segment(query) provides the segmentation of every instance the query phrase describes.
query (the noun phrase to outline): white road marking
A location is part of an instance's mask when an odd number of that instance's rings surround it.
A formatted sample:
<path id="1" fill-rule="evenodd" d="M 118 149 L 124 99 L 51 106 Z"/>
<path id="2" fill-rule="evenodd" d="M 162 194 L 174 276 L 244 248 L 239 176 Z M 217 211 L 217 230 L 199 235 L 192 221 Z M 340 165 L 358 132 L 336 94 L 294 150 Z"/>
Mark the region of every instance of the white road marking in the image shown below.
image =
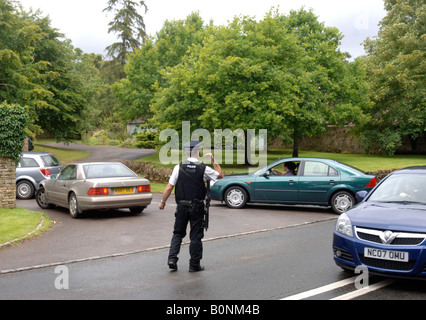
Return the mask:
<path id="1" fill-rule="evenodd" d="M 329 300 L 350 300 L 368 293 L 374 291 L 392 284 L 396 281 L 394 280 L 385 280 L 365 287 L 357 290 L 334 298 Z"/>
<path id="2" fill-rule="evenodd" d="M 350 284 L 355 282 L 356 277 L 352 277 L 347 279 L 317 288 L 294 295 L 281 299 L 282 300 L 299 300 L 314 296 L 319 294 L 333 290 Z"/>
<path id="3" fill-rule="evenodd" d="M 354 284 L 357 276 L 343 280 L 327 285 L 307 291 L 294 295 L 281 299 L 282 300 L 300 300 L 304 299 L 327 292 L 343 287 L 347 285 Z M 374 291 L 392 284 L 396 281 L 394 280 L 385 280 L 348 293 L 331 299 L 329 300 L 350 300 L 368 293 Z"/>

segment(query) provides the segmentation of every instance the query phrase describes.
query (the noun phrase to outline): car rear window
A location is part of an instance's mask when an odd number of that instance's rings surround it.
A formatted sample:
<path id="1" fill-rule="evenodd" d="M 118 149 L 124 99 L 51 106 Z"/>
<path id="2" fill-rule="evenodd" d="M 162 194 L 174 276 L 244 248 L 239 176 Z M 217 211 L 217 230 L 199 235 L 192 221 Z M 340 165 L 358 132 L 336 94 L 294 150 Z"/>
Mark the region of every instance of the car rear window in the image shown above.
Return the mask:
<path id="1" fill-rule="evenodd" d="M 356 167 L 346 164 L 339 162 L 338 161 L 339 165 L 343 168 L 347 168 L 345 169 L 357 175 L 361 174 L 360 173 L 364 174 L 368 174 L 366 172 Z"/>
<path id="2" fill-rule="evenodd" d="M 304 169 L 304 176 L 338 176 L 338 171 L 324 163 L 313 161 L 306 161 Z"/>
<path id="3" fill-rule="evenodd" d="M 59 161 L 55 156 L 51 155 L 43 155 L 45 156 L 41 156 L 41 158 L 43 162 L 46 167 L 60 166 L 60 162 Z"/>
<path id="4" fill-rule="evenodd" d="M 87 179 L 101 178 L 122 177 L 132 177 L 137 176 L 135 173 L 125 166 L 121 164 L 116 164 L 110 163 L 112 164 L 88 164 L 83 166 L 84 173 Z"/>

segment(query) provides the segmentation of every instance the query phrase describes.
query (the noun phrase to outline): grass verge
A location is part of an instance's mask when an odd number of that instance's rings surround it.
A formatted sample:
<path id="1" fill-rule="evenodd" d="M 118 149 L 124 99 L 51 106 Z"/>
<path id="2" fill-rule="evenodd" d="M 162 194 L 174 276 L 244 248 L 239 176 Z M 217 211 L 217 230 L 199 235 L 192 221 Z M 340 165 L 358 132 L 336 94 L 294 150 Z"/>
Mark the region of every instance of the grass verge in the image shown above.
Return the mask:
<path id="1" fill-rule="evenodd" d="M 15 245 L 26 239 L 34 237 L 49 229 L 52 223 L 48 216 L 44 213 L 31 211 L 23 208 L 18 207 L 14 209 L 8 209 L 0 208 L 0 250 L 7 245 Z"/>
<path id="2" fill-rule="evenodd" d="M 38 145 L 36 144 L 34 149 L 33 152 L 49 152 L 55 155 L 62 164 L 65 165 L 76 160 L 82 159 L 87 157 L 91 154 L 83 151 L 82 151 L 58 148 L 45 146 L 43 145 Z"/>

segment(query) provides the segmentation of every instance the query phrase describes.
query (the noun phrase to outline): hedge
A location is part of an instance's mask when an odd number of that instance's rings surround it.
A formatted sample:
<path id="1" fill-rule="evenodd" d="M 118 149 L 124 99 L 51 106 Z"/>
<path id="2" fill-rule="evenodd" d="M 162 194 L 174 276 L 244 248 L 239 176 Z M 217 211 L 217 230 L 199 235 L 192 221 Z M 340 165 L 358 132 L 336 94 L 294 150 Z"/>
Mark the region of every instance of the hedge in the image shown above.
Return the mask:
<path id="1" fill-rule="evenodd" d="M 0 157 L 9 158 L 18 163 L 22 153 L 22 149 L 24 145 L 24 141 L 26 137 L 26 129 L 28 121 L 28 116 L 24 107 L 17 105 L 10 105 L 4 102 L 0 106 Z"/>

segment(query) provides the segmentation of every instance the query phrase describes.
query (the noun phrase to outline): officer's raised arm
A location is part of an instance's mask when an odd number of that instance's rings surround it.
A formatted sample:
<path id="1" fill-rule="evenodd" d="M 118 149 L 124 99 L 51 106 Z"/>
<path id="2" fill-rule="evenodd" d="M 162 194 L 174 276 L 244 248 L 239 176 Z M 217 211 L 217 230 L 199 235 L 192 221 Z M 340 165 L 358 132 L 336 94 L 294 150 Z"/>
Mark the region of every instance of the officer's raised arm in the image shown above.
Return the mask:
<path id="1" fill-rule="evenodd" d="M 216 162 L 212 153 L 209 153 L 204 155 L 205 158 L 210 158 L 214 169 L 218 174 L 217 178 L 215 180 L 223 179 L 224 175 L 220 165 Z"/>

